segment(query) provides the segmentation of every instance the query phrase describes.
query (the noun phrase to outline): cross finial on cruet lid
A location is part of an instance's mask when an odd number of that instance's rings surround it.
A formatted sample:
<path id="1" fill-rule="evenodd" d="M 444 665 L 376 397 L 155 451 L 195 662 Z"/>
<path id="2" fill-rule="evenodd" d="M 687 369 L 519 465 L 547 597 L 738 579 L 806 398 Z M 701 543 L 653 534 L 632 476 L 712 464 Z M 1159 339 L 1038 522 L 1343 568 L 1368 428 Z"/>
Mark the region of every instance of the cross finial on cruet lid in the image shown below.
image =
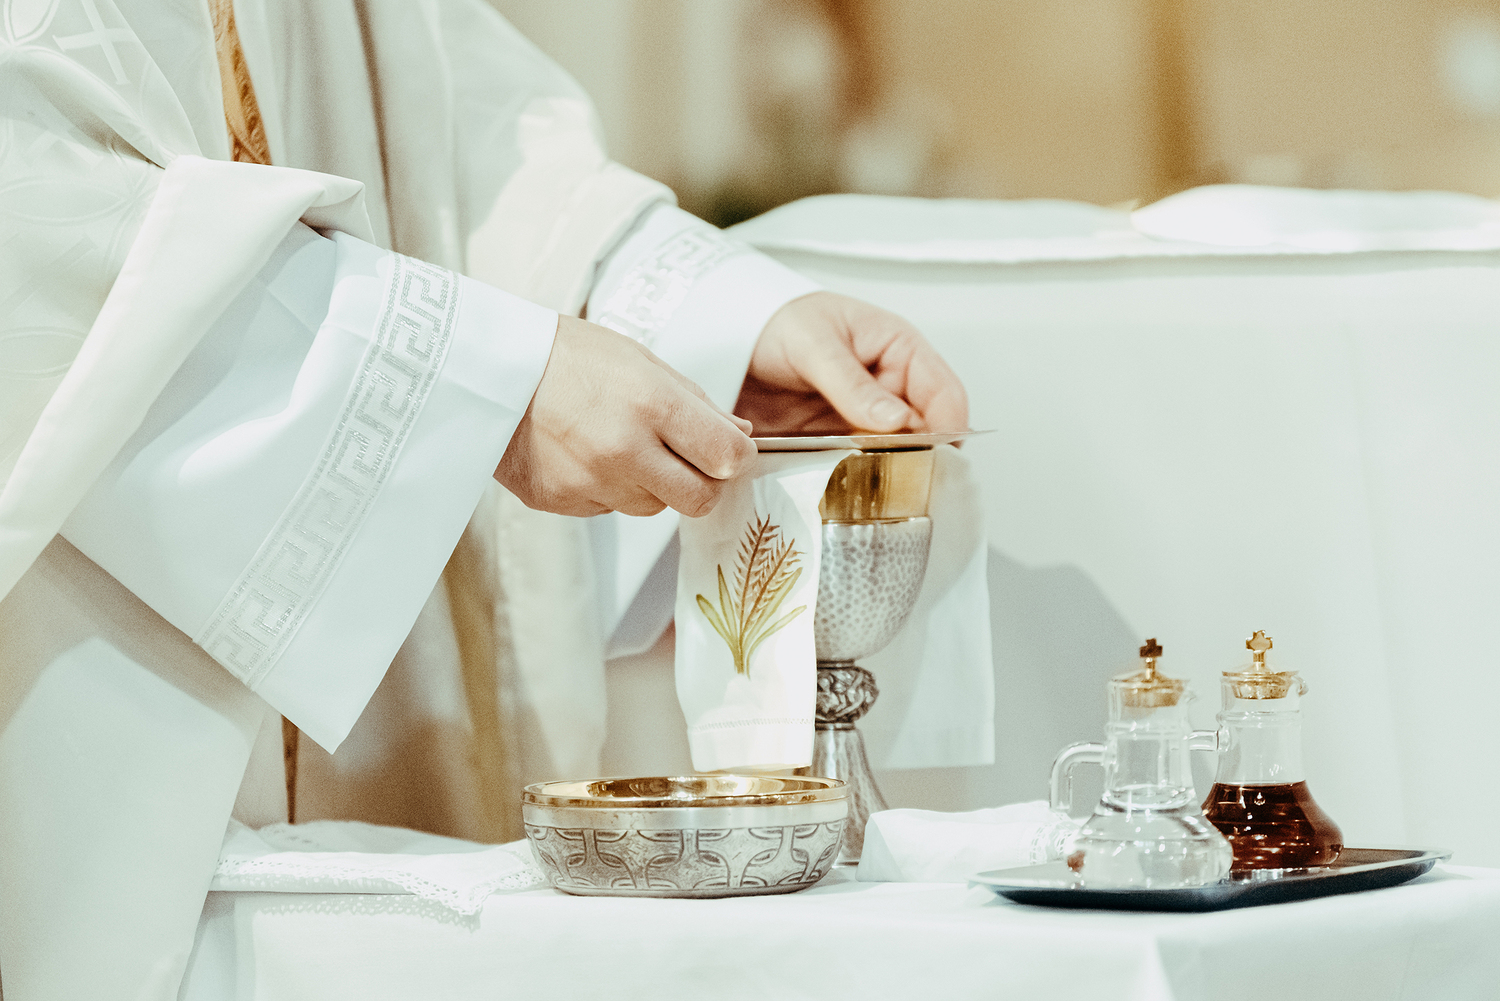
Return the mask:
<path id="1" fill-rule="evenodd" d="M 1260 672 L 1268 671 L 1265 660 L 1266 652 L 1273 648 L 1272 638 L 1261 630 L 1257 630 L 1246 642 L 1246 646 L 1252 653 L 1253 670 Z"/>
<path id="2" fill-rule="evenodd" d="M 1139 649 L 1139 655 L 1143 660 L 1146 679 L 1152 679 L 1156 676 L 1157 660 L 1163 655 L 1163 649 L 1156 638 L 1149 638 Z"/>
<path id="3" fill-rule="evenodd" d="M 1294 692 L 1298 695 L 1305 694 L 1307 687 L 1296 671 L 1275 671 L 1267 664 L 1266 653 L 1273 648 L 1273 640 L 1264 630 L 1256 630 L 1245 642 L 1246 648 L 1252 652 L 1252 662 L 1248 668 L 1224 672 L 1225 681 L 1230 685 L 1229 691 L 1233 698 L 1257 700 L 1283 699 Z"/>
<path id="4" fill-rule="evenodd" d="M 1138 650 L 1143 663 L 1141 670 L 1115 676 L 1112 683 L 1119 691 L 1124 705 L 1134 708 L 1156 708 L 1177 705 L 1184 691 L 1184 682 L 1159 674 L 1157 662 L 1163 654 L 1163 648 L 1155 638 L 1149 638 Z"/>

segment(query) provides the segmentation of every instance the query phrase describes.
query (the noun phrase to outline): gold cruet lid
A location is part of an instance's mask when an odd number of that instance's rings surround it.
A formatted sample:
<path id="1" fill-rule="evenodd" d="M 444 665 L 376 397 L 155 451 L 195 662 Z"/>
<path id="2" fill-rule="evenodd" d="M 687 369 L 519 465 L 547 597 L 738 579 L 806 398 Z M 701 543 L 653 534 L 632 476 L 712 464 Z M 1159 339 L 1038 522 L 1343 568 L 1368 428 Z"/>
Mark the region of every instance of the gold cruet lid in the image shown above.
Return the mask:
<path id="1" fill-rule="evenodd" d="M 1252 662 L 1248 669 L 1223 672 L 1224 679 L 1228 682 L 1235 698 L 1253 700 L 1281 699 L 1287 697 L 1294 689 L 1298 695 L 1306 693 L 1306 684 L 1295 671 L 1277 672 L 1271 671 L 1266 662 L 1266 654 L 1273 646 L 1272 638 L 1263 631 L 1257 630 L 1246 642 L 1246 648 L 1252 652 Z"/>
<path id="2" fill-rule="evenodd" d="M 1185 689 L 1185 681 L 1169 678 L 1157 672 L 1157 662 L 1164 650 L 1155 638 L 1149 638 L 1138 651 L 1144 665 L 1140 670 L 1117 675 L 1110 682 L 1119 689 L 1123 704 L 1131 708 L 1159 708 L 1177 705 Z"/>

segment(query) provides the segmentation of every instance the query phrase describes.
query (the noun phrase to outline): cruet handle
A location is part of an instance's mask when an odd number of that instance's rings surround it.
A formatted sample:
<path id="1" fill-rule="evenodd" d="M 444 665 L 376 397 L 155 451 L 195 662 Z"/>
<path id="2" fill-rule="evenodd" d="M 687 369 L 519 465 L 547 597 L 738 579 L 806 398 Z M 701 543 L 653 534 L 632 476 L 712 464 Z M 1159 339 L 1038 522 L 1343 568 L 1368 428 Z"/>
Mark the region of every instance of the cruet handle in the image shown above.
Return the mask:
<path id="1" fill-rule="evenodd" d="M 1072 787 L 1071 776 L 1075 766 L 1084 763 L 1103 764 L 1104 744 L 1094 742 L 1072 744 L 1063 750 L 1053 762 L 1050 781 L 1050 806 L 1053 811 L 1066 814 L 1070 812 Z"/>
<path id="2" fill-rule="evenodd" d="M 1221 730 L 1196 730 L 1191 732 L 1188 738 L 1187 745 L 1189 751 L 1203 751 L 1217 753 L 1221 748 Z M 1213 770 L 1217 773 L 1217 767 Z"/>
<path id="3" fill-rule="evenodd" d="M 1188 742 L 1189 751 L 1200 751 L 1217 752 L 1219 748 L 1219 730 L 1196 730 L 1191 732 Z"/>

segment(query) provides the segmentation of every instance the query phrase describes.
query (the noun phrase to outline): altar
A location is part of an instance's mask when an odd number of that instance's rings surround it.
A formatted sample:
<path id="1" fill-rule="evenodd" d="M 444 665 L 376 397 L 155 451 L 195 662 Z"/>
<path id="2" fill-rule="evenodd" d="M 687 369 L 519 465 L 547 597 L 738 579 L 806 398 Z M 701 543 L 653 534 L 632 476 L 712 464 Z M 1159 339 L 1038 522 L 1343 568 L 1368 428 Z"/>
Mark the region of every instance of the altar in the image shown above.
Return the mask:
<path id="1" fill-rule="evenodd" d="M 706 900 L 582 898 L 546 889 L 491 896 L 474 920 L 426 908 L 413 896 L 343 894 L 211 893 L 182 1001 L 290 1001 L 343 998 L 396 1001 L 506 997 L 668 999 L 862 998 L 1025 999 L 1117 998 L 1121 1001 L 1307 1001 L 1450 1001 L 1493 998 L 1500 972 L 1500 870 L 1442 866 L 1409 884 L 1361 894 L 1207 914 L 1154 914 L 1056 910 L 1010 903 L 964 884 L 854 882 L 850 869 L 838 870 L 815 888 L 790 895 Z"/>

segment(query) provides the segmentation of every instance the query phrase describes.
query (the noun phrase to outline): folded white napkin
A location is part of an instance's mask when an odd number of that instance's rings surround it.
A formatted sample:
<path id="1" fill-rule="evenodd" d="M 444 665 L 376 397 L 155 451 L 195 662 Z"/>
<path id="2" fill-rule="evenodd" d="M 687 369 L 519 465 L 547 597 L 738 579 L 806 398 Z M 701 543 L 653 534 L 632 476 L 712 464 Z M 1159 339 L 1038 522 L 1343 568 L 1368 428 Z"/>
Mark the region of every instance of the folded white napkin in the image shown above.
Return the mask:
<path id="1" fill-rule="evenodd" d="M 1500 248 L 1500 206 L 1490 199 L 1452 192 L 1335 191 L 1217 184 L 1185 191 L 1133 212 L 1132 223 L 1139 232 L 1158 239 L 1196 242 L 1223 247 L 1281 249 L 1317 253 L 1424 250 L 1473 251 Z"/>
<path id="2" fill-rule="evenodd" d="M 856 878 L 862 881 L 943 882 L 964 882 L 978 872 L 1040 863 L 1061 857 L 1062 843 L 1079 827 L 1075 821 L 1050 809 L 1045 801 L 1034 801 L 962 813 L 948 813 L 909 809 L 887 810 L 870 815 Z"/>
<path id="3" fill-rule="evenodd" d="M 496 892 L 531 889 L 547 883 L 526 840 L 500 845 L 487 845 L 408 830 L 350 821 L 319 821 L 296 825 L 274 824 L 255 830 L 231 819 L 210 890 L 221 891 L 411 894 L 466 916 L 478 913 L 487 897 Z"/>

